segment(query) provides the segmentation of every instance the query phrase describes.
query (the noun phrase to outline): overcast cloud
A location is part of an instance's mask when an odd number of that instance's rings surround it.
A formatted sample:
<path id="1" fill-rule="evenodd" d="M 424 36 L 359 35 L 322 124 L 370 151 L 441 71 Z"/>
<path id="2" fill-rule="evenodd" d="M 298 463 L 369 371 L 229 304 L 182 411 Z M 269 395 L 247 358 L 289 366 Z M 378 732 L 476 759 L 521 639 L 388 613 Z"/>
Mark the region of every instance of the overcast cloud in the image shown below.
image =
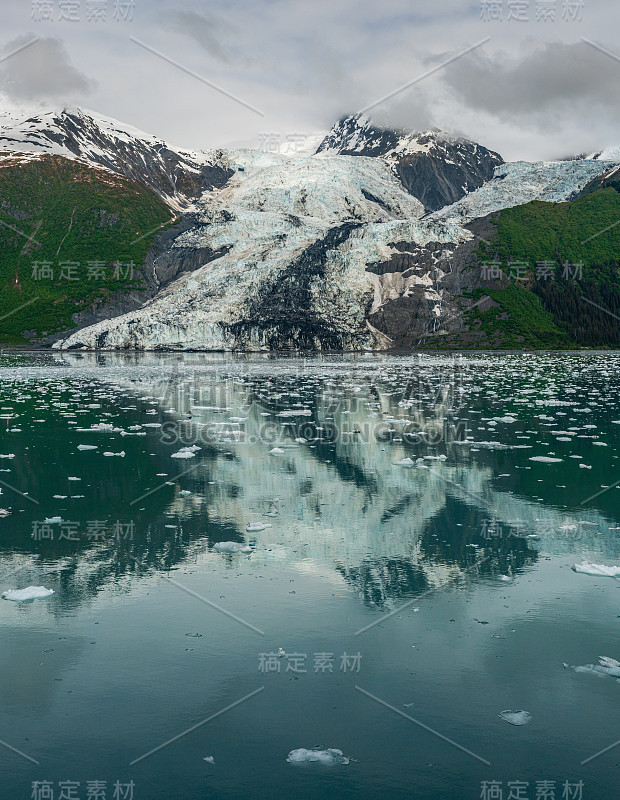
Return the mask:
<path id="1" fill-rule="evenodd" d="M 183 146 L 199 148 L 256 144 L 267 132 L 282 137 L 329 128 L 338 117 L 374 103 L 465 49 L 489 37 L 489 41 L 371 110 L 379 123 L 422 129 L 435 126 L 473 138 L 509 158 L 546 158 L 593 150 L 620 142 L 620 62 L 582 42 L 583 36 L 620 56 L 620 43 L 614 43 L 612 33 L 620 29 L 620 5 L 611 0 L 586 0 L 567 16 L 565 0 L 557 0 L 554 20 L 536 21 L 538 1 L 528 0 L 526 21 L 509 20 L 506 0 L 502 21 L 484 20 L 484 0 L 385 0 L 381 4 L 371 0 L 240 0 L 232 6 L 222 1 L 186 0 L 182 7 L 165 0 L 136 0 L 124 15 L 114 11 L 116 0 L 107 0 L 107 20 L 89 21 L 86 1 L 82 0 L 76 21 L 62 20 L 57 0 L 52 1 L 54 20 L 39 20 L 28 0 L 3 0 L 0 46 L 4 55 L 30 38 L 41 37 L 38 43 L 0 64 L 0 88 L 5 108 L 56 108 L 63 104 L 78 104 L 126 122 Z M 194 72 L 222 89 L 221 93 L 178 67 Z M 131 37 L 167 56 L 167 61 L 134 42 Z M 261 115 L 234 101 L 232 94 L 255 108 Z"/>

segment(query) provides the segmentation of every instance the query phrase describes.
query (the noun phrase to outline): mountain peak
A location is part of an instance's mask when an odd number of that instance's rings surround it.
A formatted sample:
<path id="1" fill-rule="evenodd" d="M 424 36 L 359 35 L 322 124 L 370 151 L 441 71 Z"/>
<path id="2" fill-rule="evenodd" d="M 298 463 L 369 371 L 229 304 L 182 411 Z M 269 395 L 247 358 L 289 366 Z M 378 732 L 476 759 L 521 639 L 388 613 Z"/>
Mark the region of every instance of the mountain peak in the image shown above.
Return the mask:
<path id="1" fill-rule="evenodd" d="M 389 128 L 378 125 L 363 113 L 356 113 L 341 118 L 332 128 L 318 148 L 317 153 L 325 153 L 347 155 L 380 156 L 384 157 L 409 155 L 428 152 L 441 142 L 454 144 L 465 139 L 459 139 L 437 128 L 414 132 L 399 128 Z"/>

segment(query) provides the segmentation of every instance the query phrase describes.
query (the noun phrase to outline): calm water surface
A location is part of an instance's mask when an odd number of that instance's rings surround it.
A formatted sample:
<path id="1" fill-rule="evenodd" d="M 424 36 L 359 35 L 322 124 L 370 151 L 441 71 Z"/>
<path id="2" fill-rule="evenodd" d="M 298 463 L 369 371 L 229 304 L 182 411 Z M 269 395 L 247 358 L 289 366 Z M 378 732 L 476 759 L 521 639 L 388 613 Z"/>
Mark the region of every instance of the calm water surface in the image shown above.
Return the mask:
<path id="1" fill-rule="evenodd" d="M 593 353 L 400 357 L 370 356 L 302 359 L 184 355 L 3 354 L 0 358 L 0 508 L 0 591 L 43 585 L 55 594 L 32 602 L 0 601 L 0 799 L 223 798 L 481 798 L 612 798 L 618 795 L 620 746 L 591 758 L 620 740 L 620 683 L 613 677 L 564 667 L 597 663 L 600 656 L 620 659 L 620 579 L 576 574 L 574 563 L 620 565 L 620 473 L 618 461 L 620 354 Z M 349 764 L 287 763 L 287 755 L 294 749 L 341 749 Z M 528 710 L 531 722 L 516 727 L 498 716 L 503 710 Z M 220 541 L 248 544 L 253 552 L 230 554 L 213 550 Z"/>

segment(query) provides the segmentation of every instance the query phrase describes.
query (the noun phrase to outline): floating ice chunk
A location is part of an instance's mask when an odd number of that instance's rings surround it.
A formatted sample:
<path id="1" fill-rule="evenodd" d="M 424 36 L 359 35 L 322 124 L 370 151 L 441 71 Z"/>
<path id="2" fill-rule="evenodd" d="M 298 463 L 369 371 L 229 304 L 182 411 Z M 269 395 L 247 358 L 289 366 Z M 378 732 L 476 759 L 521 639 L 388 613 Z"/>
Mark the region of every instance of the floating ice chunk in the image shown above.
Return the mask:
<path id="1" fill-rule="evenodd" d="M 122 452 L 116 453 L 107 451 L 103 453 L 103 456 L 108 457 L 125 457 L 125 451 L 120 451 Z"/>
<path id="2" fill-rule="evenodd" d="M 79 445 L 78 444 L 77 449 L 81 451 L 85 451 L 98 449 L 98 446 L 92 445 Z"/>
<path id="3" fill-rule="evenodd" d="M 564 460 L 560 458 L 551 457 L 547 456 L 533 456 L 529 460 L 538 462 L 547 463 L 558 463 Z"/>
<path id="4" fill-rule="evenodd" d="M 0 454 L 0 458 L 5 459 L 11 459 L 15 458 L 15 454 Z"/>
<path id="5" fill-rule="evenodd" d="M 523 710 L 517 711 L 506 710 L 501 712 L 498 716 L 513 725 L 518 726 L 526 725 L 531 721 L 532 717 L 531 713 Z"/>
<path id="6" fill-rule="evenodd" d="M 572 568 L 576 573 L 589 574 L 587 575 L 606 577 L 615 577 L 620 576 L 620 566 L 609 566 L 591 563 L 587 561 L 585 561 L 580 564 L 574 564 Z"/>
<path id="7" fill-rule="evenodd" d="M 272 527 L 272 525 L 268 523 L 254 522 L 247 525 L 246 530 L 248 532 L 261 532 L 268 528 Z"/>
<path id="8" fill-rule="evenodd" d="M 5 591 L 2 595 L 4 599 L 18 602 L 29 601 L 50 596 L 55 592 L 42 586 L 30 586 L 23 589 L 16 589 Z"/>
<path id="9" fill-rule="evenodd" d="M 579 466 L 579 468 L 586 469 L 592 469 L 592 467 L 591 465 L 587 465 L 584 463 L 580 463 Z"/>
<path id="10" fill-rule="evenodd" d="M 45 524 L 59 524 L 63 522 L 62 517 L 58 516 L 53 516 L 55 517 L 45 518 L 44 523 Z"/>
<path id="11" fill-rule="evenodd" d="M 0 509 L 0 518 L 9 516 L 12 512 L 7 509 L 1 508 Z"/>
<path id="12" fill-rule="evenodd" d="M 192 492 L 188 490 L 180 490 L 179 493 L 180 496 L 188 496 L 192 494 Z"/>
<path id="13" fill-rule="evenodd" d="M 289 752 L 286 760 L 290 763 L 301 763 L 316 762 L 327 765 L 349 764 L 349 758 L 345 757 L 341 750 L 331 748 L 323 750 L 311 750 L 300 748 Z"/>
<path id="14" fill-rule="evenodd" d="M 208 756 L 203 758 L 204 761 L 211 764 L 214 764 L 214 757 L 212 756 Z"/>
<path id="15" fill-rule="evenodd" d="M 67 480 L 70 481 L 81 481 L 82 479 L 78 477 L 68 477 Z"/>
<path id="16" fill-rule="evenodd" d="M 270 455 L 275 455 L 273 456 L 279 455 L 283 455 L 285 451 L 282 449 L 278 447 L 274 447 L 269 452 Z"/>
<path id="17" fill-rule="evenodd" d="M 415 463 L 411 458 L 406 457 L 397 462 L 393 462 L 395 466 L 412 467 L 416 464 Z"/>
<path id="18" fill-rule="evenodd" d="M 195 454 L 190 448 L 185 448 L 171 455 L 171 458 L 182 459 L 187 459 L 194 458 Z"/>
<path id="19" fill-rule="evenodd" d="M 252 548 L 242 543 L 232 542 L 221 542 L 214 544 L 213 549 L 218 552 L 229 553 L 252 553 Z"/>
<path id="20" fill-rule="evenodd" d="M 590 664 L 575 666 L 570 665 L 566 663 L 563 664 L 564 668 L 568 668 L 580 673 L 591 673 L 603 677 L 607 675 L 618 678 L 620 678 L 620 662 L 613 658 L 600 655 L 598 664 Z"/>

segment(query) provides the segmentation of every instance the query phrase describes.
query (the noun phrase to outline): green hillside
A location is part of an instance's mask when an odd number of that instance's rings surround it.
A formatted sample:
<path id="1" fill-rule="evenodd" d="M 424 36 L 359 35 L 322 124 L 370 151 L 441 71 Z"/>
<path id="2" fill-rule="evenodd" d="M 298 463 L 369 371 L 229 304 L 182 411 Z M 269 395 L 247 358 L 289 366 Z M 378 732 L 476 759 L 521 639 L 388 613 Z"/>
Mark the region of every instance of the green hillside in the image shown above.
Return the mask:
<path id="1" fill-rule="evenodd" d="M 620 347 L 620 183 L 614 179 L 591 184 L 575 201 L 560 203 L 534 202 L 501 211 L 492 221 L 495 227 L 495 235 L 481 244 L 478 253 L 478 264 L 497 263 L 514 286 L 541 299 L 543 308 L 567 340 L 577 346 Z M 522 335 L 532 338 L 532 329 L 526 323 L 528 316 L 517 312 L 514 307 L 515 291 L 484 291 L 500 304 Z M 492 328 L 493 318 L 502 316 L 496 309 L 473 315 Z M 506 319 L 501 323 L 506 329 Z M 537 331 L 533 338 L 540 338 Z"/>
<path id="2" fill-rule="evenodd" d="M 0 344 L 22 344 L 34 338 L 73 327 L 72 316 L 92 303 L 117 293 L 140 288 L 143 284 L 141 268 L 156 233 L 170 221 L 170 211 L 160 198 L 148 188 L 102 169 L 94 169 L 75 161 L 53 156 L 42 156 L 22 163 L 17 157 L 0 159 Z"/>

